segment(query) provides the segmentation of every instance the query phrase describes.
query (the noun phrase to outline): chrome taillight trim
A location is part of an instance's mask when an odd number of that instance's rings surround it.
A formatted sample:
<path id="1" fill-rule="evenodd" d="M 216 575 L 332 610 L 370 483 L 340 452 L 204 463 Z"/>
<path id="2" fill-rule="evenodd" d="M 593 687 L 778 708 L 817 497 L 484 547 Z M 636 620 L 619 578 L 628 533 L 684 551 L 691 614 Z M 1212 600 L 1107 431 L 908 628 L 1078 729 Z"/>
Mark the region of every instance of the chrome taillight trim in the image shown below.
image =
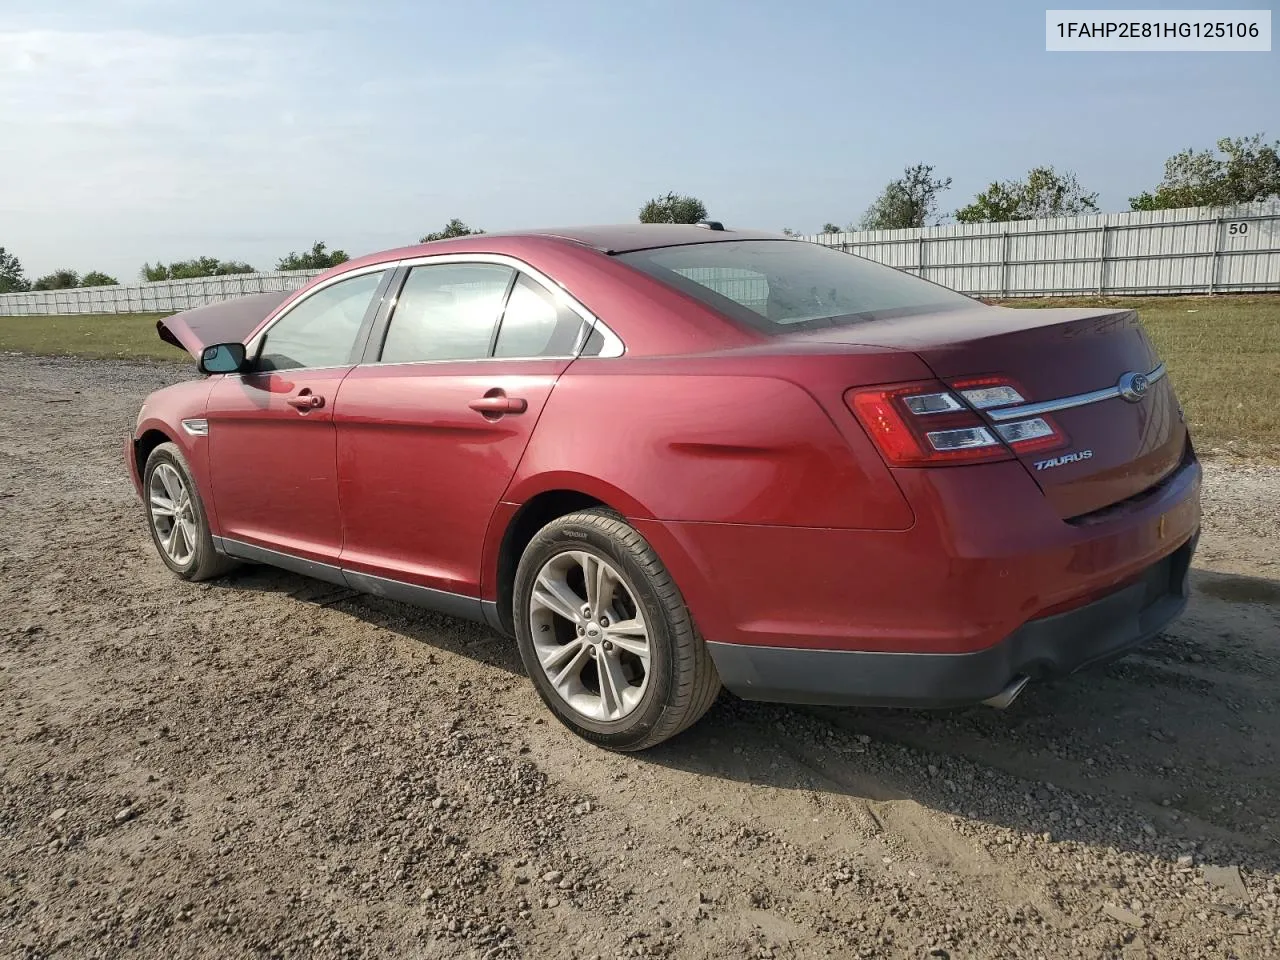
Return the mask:
<path id="1" fill-rule="evenodd" d="M 926 436 L 935 451 L 941 453 L 947 453 L 981 449 L 998 446 L 999 442 L 985 426 L 974 426 L 927 432 Z M 958 443 L 954 445 L 948 445 L 949 440 L 957 439 L 960 435 L 967 435 L 973 438 L 976 442 L 970 443 Z"/>
<path id="2" fill-rule="evenodd" d="M 959 412 L 967 409 L 950 391 L 921 394 L 915 394 L 902 397 L 902 401 L 909 411 L 916 416 L 930 416 L 943 413 Z M 941 409 L 925 409 L 921 410 L 913 408 L 912 401 L 930 401 L 938 400 L 945 404 Z"/>
<path id="3" fill-rule="evenodd" d="M 995 429 L 1002 439 L 1011 444 L 1023 443 L 1054 436 L 1054 428 L 1043 418 L 1036 417 L 1016 421 L 997 424 Z M 1026 427 L 1035 432 L 1022 436 L 1017 436 L 1018 428 Z"/>
<path id="4" fill-rule="evenodd" d="M 1034 416 L 1073 408 L 1120 397 L 1122 392 L 1118 385 L 1082 394 L 1046 401 L 983 411 L 994 420 L 1001 421 Z M 1160 363 L 1146 375 L 1147 382 L 1151 384 L 1163 378 L 1167 371 L 1164 363 Z"/>
<path id="5" fill-rule="evenodd" d="M 975 409 L 986 409 L 1024 402 L 1025 398 L 1014 388 L 1007 384 L 996 384 L 984 387 L 974 387 L 959 390 L 961 394 Z M 1004 390 L 1012 394 L 1011 398 L 994 401 L 984 402 L 980 399 L 982 394 L 999 390 Z"/>

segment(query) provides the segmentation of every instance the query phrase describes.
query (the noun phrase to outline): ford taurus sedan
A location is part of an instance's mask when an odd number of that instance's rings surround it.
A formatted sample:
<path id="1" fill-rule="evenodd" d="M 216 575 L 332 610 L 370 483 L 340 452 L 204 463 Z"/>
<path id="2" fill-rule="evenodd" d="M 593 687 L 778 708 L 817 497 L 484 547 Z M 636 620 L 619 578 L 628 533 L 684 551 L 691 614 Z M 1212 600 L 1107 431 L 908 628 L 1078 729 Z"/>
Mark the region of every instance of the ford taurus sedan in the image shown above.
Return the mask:
<path id="1" fill-rule="evenodd" d="M 1130 309 L 1015 310 L 988 306 L 905 273 L 810 243 L 709 224 L 568 229 L 458 238 L 368 256 L 324 273 L 295 294 L 267 294 L 194 309 L 159 322 L 160 337 L 193 353 L 204 376 L 151 394 L 127 443 L 127 460 L 161 559 L 180 578 L 201 581 L 246 561 L 266 564 L 481 622 L 515 639 L 534 686 L 551 711 L 576 733 L 614 750 L 646 749 L 694 724 L 724 687 L 743 698 L 787 702 L 916 706 L 1007 705 L 1027 683 L 1116 657 L 1156 634 L 1185 607 L 1187 572 L 1199 529 L 1200 471 L 1169 376 Z"/>

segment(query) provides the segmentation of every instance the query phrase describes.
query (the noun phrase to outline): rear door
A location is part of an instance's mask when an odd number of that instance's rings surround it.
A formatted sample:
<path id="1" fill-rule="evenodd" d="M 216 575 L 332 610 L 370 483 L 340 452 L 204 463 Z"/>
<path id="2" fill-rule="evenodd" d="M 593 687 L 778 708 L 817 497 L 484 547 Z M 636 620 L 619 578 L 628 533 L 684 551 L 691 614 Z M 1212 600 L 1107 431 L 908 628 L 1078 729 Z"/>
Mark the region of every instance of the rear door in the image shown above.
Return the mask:
<path id="1" fill-rule="evenodd" d="M 450 256 L 410 266 L 384 330 L 375 330 L 364 361 L 344 380 L 334 411 L 337 439 L 339 488 L 345 534 L 341 565 L 351 579 L 376 592 L 392 592 L 377 577 L 473 598 L 479 596 L 481 550 L 488 523 L 516 468 L 553 386 L 575 355 L 586 328 L 586 318 L 549 285 L 502 257 Z"/>
<path id="2" fill-rule="evenodd" d="M 257 356 L 252 373 L 216 377 L 208 399 L 211 490 L 223 538 L 322 563 L 334 564 L 341 548 L 342 530 L 338 498 L 333 410 L 339 386 L 352 368 L 370 330 L 390 269 L 371 268 L 326 284 L 294 303 L 250 345 L 250 353 Z"/>

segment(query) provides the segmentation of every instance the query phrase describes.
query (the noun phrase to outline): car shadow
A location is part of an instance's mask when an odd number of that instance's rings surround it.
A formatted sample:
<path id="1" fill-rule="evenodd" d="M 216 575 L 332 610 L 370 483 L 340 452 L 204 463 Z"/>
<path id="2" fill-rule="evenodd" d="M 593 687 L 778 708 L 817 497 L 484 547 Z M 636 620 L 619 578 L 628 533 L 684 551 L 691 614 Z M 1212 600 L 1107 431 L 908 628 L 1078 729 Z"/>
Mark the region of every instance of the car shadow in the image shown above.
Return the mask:
<path id="1" fill-rule="evenodd" d="M 703 720 L 679 737 L 632 757 L 633 761 L 748 785 L 844 797 L 872 805 L 913 801 L 940 813 L 961 815 L 1021 831 L 1173 859 L 1188 852 L 1203 862 L 1237 863 L 1280 873 L 1280 770 L 1272 760 L 1280 750 L 1280 608 L 1273 602 L 1280 592 L 1275 580 L 1193 571 L 1193 601 L 1186 615 L 1162 635 L 1126 658 L 1056 681 L 1032 684 L 1009 709 L 978 707 L 938 711 L 794 706 L 748 702 L 725 692 Z M 246 566 L 214 583 L 224 589 L 281 594 L 308 605 L 330 607 L 440 651 L 465 656 L 513 675 L 525 675 L 516 644 L 488 627 L 263 566 Z"/>
<path id="2" fill-rule="evenodd" d="M 1280 749 L 1280 605 L 1280 584 L 1268 579 L 1193 571 L 1193 601 L 1186 614 L 1159 637 L 1126 658 L 1055 681 L 1029 685 L 1020 699 L 1003 712 L 985 707 L 934 711 L 860 708 L 793 707 L 742 701 L 726 693 L 699 726 L 637 759 L 708 777 L 879 803 L 911 800 L 938 812 L 979 819 L 1023 832 L 1172 859 L 1189 853 L 1198 861 L 1244 864 L 1272 873 L 1280 870 L 1280 769 L 1273 761 Z"/>
<path id="3" fill-rule="evenodd" d="M 333 607 L 370 625 L 394 632 L 425 646 L 467 657 L 510 674 L 525 676 L 516 644 L 486 625 L 372 595 L 269 566 L 247 564 L 213 582 L 213 586 L 230 590 L 276 594 L 313 607 Z"/>

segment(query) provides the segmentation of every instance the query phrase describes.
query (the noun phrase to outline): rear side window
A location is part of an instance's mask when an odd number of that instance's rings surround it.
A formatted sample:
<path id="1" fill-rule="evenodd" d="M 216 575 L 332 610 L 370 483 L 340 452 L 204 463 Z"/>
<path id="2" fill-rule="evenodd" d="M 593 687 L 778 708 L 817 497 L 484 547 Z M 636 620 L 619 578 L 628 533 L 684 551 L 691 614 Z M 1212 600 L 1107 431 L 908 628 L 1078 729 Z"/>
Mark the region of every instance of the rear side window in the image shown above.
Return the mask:
<path id="1" fill-rule="evenodd" d="M 560 302 L 542 286 L 521 273 L 512 288 L 501 322 L 493 356 L 506 358 L 572 356 L 584 324 L 583 319 L 565 304 Z"/>
<path id="2" fill-rule="evenodd" d="M 390 320 L 380 359 L 384 363 L 477 359 L 488 357 L 505 296 L 515 271 L 511 267 L 484 263 L 445 263 L 414 267 L 407 277 Z"/>
<path id="3" fill-rule="evenodd" d="M 386 271 L 362 275 L 334 283 L 306 297 L 273 324 L 261 339 L 256 367 L 260 370 L 274 370 L 333 367 L 349 363 L 356 337 Z"/>
<path id="4" fill-rule="evenodd" d="M 618 259 L 703 302 L 740 323 L 772 336 L 786 332 L 969 307 L 974 301 L 949 289 L 871 261 L 804 241 L 742 240 L 665 247 L 620 254 Z"/>

